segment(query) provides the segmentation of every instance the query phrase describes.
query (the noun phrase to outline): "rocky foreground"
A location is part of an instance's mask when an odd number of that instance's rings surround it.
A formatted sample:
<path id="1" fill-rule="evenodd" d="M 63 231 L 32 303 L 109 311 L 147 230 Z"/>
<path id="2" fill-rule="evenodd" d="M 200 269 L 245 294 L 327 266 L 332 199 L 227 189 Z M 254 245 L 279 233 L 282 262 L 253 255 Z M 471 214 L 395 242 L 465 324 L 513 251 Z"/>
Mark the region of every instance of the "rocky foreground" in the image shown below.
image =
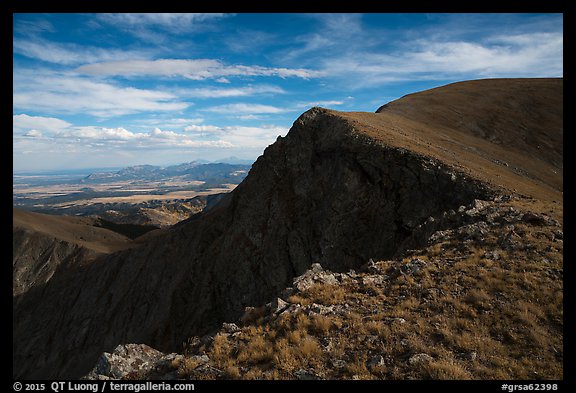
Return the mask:
<path id="1" fill-rule="evenodd" d="M 562 226 L 552 215 L 533 213 L 536 201 L 504 197 L 491 201 L 476 200 L 470 205 L 446 212 L 440 220 L 430 219 L 418 229 L 431 233 L 427 248 L 408 251 L 404 257 L 385 261 L 369 261 L 359 269 L 341 273 L 326 270 L 316 263 L 282 292 L 281 297 L 265 305 L 247 307 L 240 320 L 224 322 L 221 328 L 201 337 L 190 337 L 182 353 L 163 353 L 144 344 L 119 345 L 112 353 L 104 353 L 86 379 L 440 379 L 562 379 L 563 341 Z M 451 223 L 451 229 L 433 231 L 447 222 Z"/>

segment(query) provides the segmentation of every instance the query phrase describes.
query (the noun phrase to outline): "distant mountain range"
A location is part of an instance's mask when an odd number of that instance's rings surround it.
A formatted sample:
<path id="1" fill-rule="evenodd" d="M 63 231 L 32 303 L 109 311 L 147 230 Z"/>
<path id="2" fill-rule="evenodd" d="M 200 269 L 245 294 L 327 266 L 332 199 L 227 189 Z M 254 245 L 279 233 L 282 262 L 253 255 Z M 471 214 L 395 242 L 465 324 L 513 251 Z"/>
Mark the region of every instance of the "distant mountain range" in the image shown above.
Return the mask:
<path id="1" fill-rule="evenodd" d="M 144 180 L 149 181 L 177 177 L 182 180 L 206 181 L 210 180 L 212 182 L 216 179 L 220 182 L 224 182 L 229 179 L 236 183 L 247 175 L 251 165 L 239 164 L 217 163 L 210 163 L 206 164 L 195 161 L 165 167 L 150 165 L 137 165 L 124 168 L 115 172 L 94 172 L 82 179 L 81 182 L 86 183 L 96 183 L 113 181 L 136 180 Z"/>

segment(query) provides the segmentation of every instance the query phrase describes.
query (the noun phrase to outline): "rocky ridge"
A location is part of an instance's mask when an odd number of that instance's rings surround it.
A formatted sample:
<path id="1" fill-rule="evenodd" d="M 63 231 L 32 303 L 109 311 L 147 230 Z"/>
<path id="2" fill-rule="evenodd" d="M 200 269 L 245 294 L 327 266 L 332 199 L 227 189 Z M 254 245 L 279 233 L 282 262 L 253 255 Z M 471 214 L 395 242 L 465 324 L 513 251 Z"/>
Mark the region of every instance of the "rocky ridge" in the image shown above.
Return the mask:
<path id="1" fill-rule="evenodd" d="M 560 223 L 552 217 L 520 208 L 508 196 L 491 201 L 479 200 L 443 215 L 455 223 L 451 229 L 432 231 L 425 248 L 411 250 L 396 259 L 375 262 L 371 259 L 358 269 L 340 273 L 329 271 L 316 262 L 277 297 L 266 305 L 246 307 L 242 316 L 236 321 L 223 323 L 220 328 L 206 335 L 189 338 L 184 354 L 163 354 L 143 344 L 120 345 L 111 353 L 104 353 L 86 379 L 380 379 L 445 378 L 449 379 L 524 378 L 537 379 L 562 377 L 557 363 L 562 360 L 561 306 L 554 297 L 561 288 L 561 261 L 555 251 L 562 251 L 563 235 Z M 514 279 L 521 274 L 536 273 L 535 279 L 546 281 L 552 291 L 535 296 L 504 289 L 494 290 L 497 283 L 466 285 L 445 271 L 449 269 L 461 270 L 460 265 L 476 263 L 477 273 L 484 281 L 489 274 L 504 274 Z M 526 320 L 516 321 L 512 331 L 506 326 L 498 326 L 490 333 L 482 332 L 478 327 L 494 325 L 504 312 L 517 316 L 512 309 L 530 304 L 532 311 L 545 308 L 550 300 L 557 309 L 539 321 Z M 539 367 L 525 365 L 535 351 L 533 340 L 541 334 L 552 335 L 548 348 L 541 348 Z M 491 362 L 510 362 L 507 372 L 491 369 Z M 449 320 L 468 326 L 462 331 L 450 329 Z M 509 353 L 523 350 L 527 352 L 513 360 L 505 358 Z M 512 342 L 500 341 L 499 334 L 515 336 Z M 480 338 L 468 341 L 468 329 Z M 266 347 L 277 348 L 277 352 L 267 352 Z M 434 315 L 442 306 L 443 315 Z M 517 268 L 508 267 L 516 261 Z M 284 356 L 293 358 L 286 363 Z M 282 348 L 283 338 L 288 345 Z"/>
<path id="2" fill-rule="evenodd" d="M 87 374 L 103 351 L 112 351 L 121 343 L 145 343 L 165 353 L 180 350 L 187 339 L 212 332 L 224 322 L 239 320 L 246 307 L 259 307 L 272 301 L 315 263 L 337 274 L 355 270 L 370 260 L 384 261 L 425 245 L 430 234 L 453 229 L 459 222 L 453 220 L 459 206 L 467 206 L 475 200 L 493 200 L 497 195 L 514 193 L 509 184 L 520 184 L 522 193 L 560 197 L 561 191 L 530 177 L 521 177 L 514 168 L 494 163 L 494 157 L 504 157 L 502 146 L 494 150 L 490 142 L 452 130 L 434 129 L 432 124 L 416 124 L 409 120 L 383 114 L 348 114 L 314 107 L 296 120 L 288 135 L 269 147 L 253 166 L 248 177 L 209 211 L 193 217 L 136 247 L 102 256 L 85 265 L 66 266 L 43 284 L 34 286 L 14 299 L 13 340 L 14 378 L 76 378 Z M 444 135 L 451 142 L 472 137 L 474 150 L 462 143 L 446 146 Z M 313 341 L 294 338 L 299 343 L 305 343 L 311 353 L 321 354 Z M 533 111 L 546 110 L 544 94 L 541 107 L 534 105 Z M 475 236 L 483 236 L 481 228 L 471 230 Z"/>

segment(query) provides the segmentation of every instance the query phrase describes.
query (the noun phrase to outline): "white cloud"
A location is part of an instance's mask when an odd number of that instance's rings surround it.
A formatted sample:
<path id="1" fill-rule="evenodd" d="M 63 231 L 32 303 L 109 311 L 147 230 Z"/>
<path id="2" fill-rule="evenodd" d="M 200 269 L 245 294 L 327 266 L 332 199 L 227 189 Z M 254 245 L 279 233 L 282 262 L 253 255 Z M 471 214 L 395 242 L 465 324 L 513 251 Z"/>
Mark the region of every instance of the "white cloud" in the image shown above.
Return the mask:
<path id="1" fill-rule="evenodd" d="M 279 135 L 285 136 L 289 129 L 283 127 L 273 126 L 247 127 L 239 126 L 235 126 L 231 127 L 225 127 L 226 136 L 221 138 L 235 146 L 239 146 L 245 148 L 264 148 L 273 143 Z"/>
<path id="2" fill-rule="evenodd" d="M 43 136 L 42 132 L 33 129 L 23 134 L 23 136 L 28 137 L 39 138 L 43 137 Z"/>
<path id="3" fill-rule="evenodd" d="M 117 128 L 111 128 L 88 126 L 79 126 L 57 134 L 56 137 L 61 138 L 84 139 L 92 139 L 106 141 L 126 141 L 130 140 L 141 139 L 145 137 L 145 135 L 131 132 L 121 127 Z"/>
<path id="4" fill-rule="evenodd" d="M 379 26 L 364 24 L 365 16 L 358 14 L 324 14 L 310 16 L 320 22 L 317 29 L 294 39 L 297 44 L 288 46 L 285 52 L 276 54 L 287 64 L 296 64 L 300 67 L 312 66 L 322 71 L 334 86 L 343 85 L 347 88 L 363 88 L 376 87 L 395 82 L 422 80 L 457 80 L 493 77 L 555 77 L 563 75 L 563 36 L 561 15 L 543 18 L 534 17 L 520 18 L 516 15 L 438 15 L 431 22 L 411 28 L 399 28 L 383 24 Z M 501 29 L 493 28 L 499 23 L 506 26 Z"/>
<path id="5" fill-rule="evenodd" d="M 221 132 L 223 129 L 220 127 L 215 126 L 211 125 L 189 125 L 191 126 L 186 126 L 183 131 L 189 132 L 200 133 L 204 133 L 209 132 L 207 133 L 217 132 Z"/>
<path id="6" fill-rule="evenodd" d="M 158 128 L 154 128 L 150 133 L 150 136 L 154 138 L 167 139 L 178 139 L 184 137 L 184 135 L 176 133 L 172 131 L 164 131 Z"/>
<path id="7" fill-rule="evenodd" d="M 107 14 L 97 14 L 100 20 L 114 25 L 129 26 L 151 25 L 162 26 L 171 29 L 183 29 L 198 22 L 222 18 L 227 15 L 223 13 L 109 13 Z"/>
<path id="8" fill-rule="evenodd" d="M 214 147 L 227 148 L 234 147 L 233 143 L 223 140 L 203 140 L 201 141 L 193 139 L 191 136 L 161 129 L 156 128 L 148 134 L 149 136 L 150 142 L 154 142 L 146 147 L 151 148 L 158 147 L 157 143 L 164 144 L 174 147 L 193 147 L 197 148 L 206 147 Z"/>
<path id="9" fill-rule="evenodd" d="M 141 76 L 152 76 L 173 77 L 178 76 L 193 80 L 216 79 L 234 76 L 274 76 L 283 78 L 292 77 L 307 79 L 320 76 L 321 72 L 304 69 L 274 68 L 260 66 L 226 65 L 217 60 L 211 59 L 158 59 L 156 60 L 129 60 L 102 62 L 84 65 L 77 68 L 76 72 L 89 75 L 110 76 L 126 76 L 130 77 Z"/>
<path id="10" fill-rule="evenodd" d="M 321 101 L 316 101 L 304 103 L 300 103 L 295 106 L 298 108 L 312 107 L 316 106 L 323 107 L 328 107 L 342 105 L 344 104 L 344 101 L 334 100 L 325 100 Z"/>
<path id="11" fill-rule="evenodd" d="M 518 35 L 490 37 L 481 42 L 459 41 L 438 41 L 425 39 L 417 40 L 405 44 L 402 51 L 397 50 L 387 53 L 359 53 L 354 56 L 348 54 L 323 60 L 324 71 L 333 77 L 340 78 L 358 88 L 400 81 L 424 79 L 430 80 L 455 78 L 464 79 L 483 77 L 546 77 L 563 76 L 563 33 L 535 33 Z"/>
<path id="12" fill-rule="evenodd" d="M 97 47 L 83 46 L 71 43 L 56 43 L 36 38 L 33 40 L 13 39 L 13 48 L 14 52 L 28 57 L 52 63 L 66 65 L 72 65 L 87 64 L 96 62 L 117 60 L 120 59 L 133 59 L 146 58 L 150 56 L 150 51 L 139 51 L 115 49 L 106 49 Z"/>
<path id="13" fill-rule="evenodd" d="M 34 116 L 30 116 L 26 114 L 13 115 L 13 128 L 21 130 L 24 129 L 33 129 L 37 132 L 40 132 L 36 130 L 48 131 L 52 132 L 64 129 L 72 125 L 71 124 L 63 120 L 57 118 L 49 117 Z"/>
<path id="14" fill-rule="evenodd" d="M 272 114 L 285 112 L 287 110 L 277 107 L 268 105 L 258 104 L 236 103 L 237 104 L 228 104 L 210 107 L 204 111 L 218 113 L 234 115 L 255 114 Z"/>
<path id="15" fill-rule="evenodd" d="M 171 93 L 161 91 L 118 86 L 114 84 L 94 81 L 79 77 L 67 76 L 51 73 L 21 71 L 14 75 L 14 81 L 13 104 L 14 108 L 55 113 L 87 113 L 95 116 L 104 117 L 150 111 L 177 111 L 187 108 L 188 104 L 179 101 L 177 96 Z"/>
<path id="16" fill-rule="evenodd" d="M 140 119 L 134 120 L 133 124 L 138 124 L 159 126 L 171 128 L 180 128 L 184 126 L 191 125 L 200 124 L 205 120 L 202 118 L 146 118 L 144 119 Z"/>
<path id="17" fill-rule="evenodd" d="M 284 135 L 288 132 L 287 128 L 271 125 L 268 126 L 264 125 L 258 127 L 236 126 L 229 126 L 221 127 L 213 125 L 204 125 L 202 126 L 192 126 L 184 128 L 187 131 L 202 136 L 217 136 L 222 142 L 232 146 L 243 148 L 264 148 L 275 141 L 278 135 Z"/>
<path id="18" fill-rule="evenodd" d="M 249 96 L 263 94 L 283 94 L 287 92 L 280 87 L 274 86 L 263 85 L 259 86 L 251 86 L 235 88 L 205 88 L 187 89 L 175 90 L 176 93 L 182 96 L 187 96 L 199 98 L 225 98 L 232 97 Z"/>

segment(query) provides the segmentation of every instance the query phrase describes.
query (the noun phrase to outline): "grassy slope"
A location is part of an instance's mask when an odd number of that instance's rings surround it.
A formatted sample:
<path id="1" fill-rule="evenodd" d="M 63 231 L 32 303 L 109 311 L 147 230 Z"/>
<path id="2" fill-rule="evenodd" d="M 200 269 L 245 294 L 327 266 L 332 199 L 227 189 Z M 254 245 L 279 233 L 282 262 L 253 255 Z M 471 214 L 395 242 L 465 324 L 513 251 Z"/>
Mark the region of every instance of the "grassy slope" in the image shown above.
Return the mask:
<path id="1" fill-rule="evenodd" d="M 193 379 L 296 379 L 303 372 L 325 379 L 563 379 L 563 338 L 562 233 L 557 222 L 541 225 L 518 219 L 525 212 L 542 210 L 539 201 L 524 201 L 502 204 L 501 209 L 513 209 L 511 223 L 492 224 L 480 239 L 468 235 L 466 227 L 439 238 L 427 247 L 401 259 L 376 262 L 372 272 L 346 275 L 338 286 L 320 283 L 287 299 L 296 309 L 270 318 L 261 318 L 231 335 L 220 330 L 208 344 L 197 347 L 179 364 L 175 364 L 181 377 Z M 222 371 L 219 375 L 209 374 L 196 360 L 199 354 L 208 354 L 210 366 Z M 416 259 L 422 266 L 417 272 L 410 273 Z M 413 356 L 423 353 L 431 357 L 420 361 Z M 553 210 L 546 217 L 557 217 Z M 502 245 L 509 240 L 512 247 Z"/>

